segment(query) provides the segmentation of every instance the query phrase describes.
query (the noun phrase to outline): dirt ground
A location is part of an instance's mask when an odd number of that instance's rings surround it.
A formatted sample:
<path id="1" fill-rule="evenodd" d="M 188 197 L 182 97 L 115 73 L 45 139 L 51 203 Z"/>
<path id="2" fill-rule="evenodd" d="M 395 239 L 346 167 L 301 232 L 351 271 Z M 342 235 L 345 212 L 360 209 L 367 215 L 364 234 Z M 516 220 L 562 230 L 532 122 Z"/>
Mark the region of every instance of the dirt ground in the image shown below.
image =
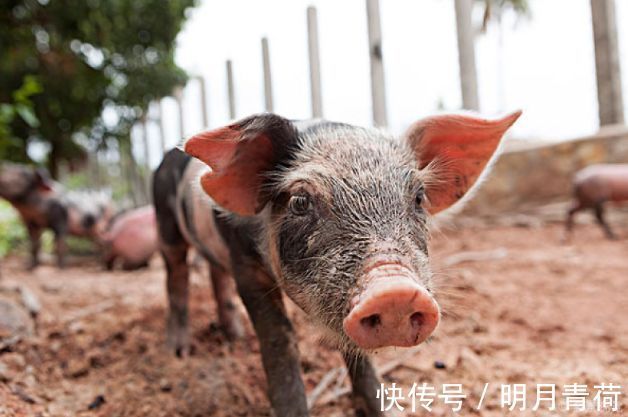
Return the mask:
<path id="1" fill-rule="evenodd" d="M 431 249 L 438 286 L 438 298 L 444 310 L 444 317 L 431 342 L 416 349 L 385 351 L 373 357 L 387 387 L 396 382 L 405 398 L 413 383 L 433 385 L 439 395 L 443 384 L 462 384 L 465 397 L 460 416 L 624 415 L 625 411 L 613 413 L 564 411 L 562 392 L 563 384 L 586 384 L 590 394 L 587 406 L 593 406 L 594 384 L 611 383 L 622 385 L 619 401 L 626 410 L 628 374 L 628 228 L 624 226 L 619 241 L 607 241 L 595 225 L 580 225 L 571 244 L 560 245 L 561 224 L 533 224 L 507 225 L 466 222 L 465 226 L 436 232 Z M 91 260 L 61 271 L 46 265 L 29 274 L 22 269 L 23 259 L 14 258 L 4 261 L 1 286 L 6 292 L 19 285 L 27 286 L 42 302 L 36 335 L 0 352 L 0 416 L 270 416 L 257 342 L 250 327 L 246 339 L 228 344 L 213 324 L 216 318 L 207 277 L 197 271 L 192 280 L 191 318 L 194 350 L 188 359 L 178 359 L 164 349 L 165 276 L 160 259 L 155 258 L 149 269 L 130 273 L 107 273 Z M 317 333 L 296 308 L 289 309 L 299 333 L 304 381 L 309 393 L 324 379 L 329 381 L 312 410 L 314 416 L 352 416 L 347 377 L 341 370 L 342 360 L 336 352 L 318 344 Z M 509 411 L 501 406 L 501 384 L 527 384 L 527 411 Z M 531 411 L 536 399 L 536 384 L 556 384 L 558 410 L 551 413 L 543 402 L 538 412 Z M 431 412 L 412 409 L 409 400 L 399 400 L 405 415 L 445 416 L 454 415 L 442 398 L 436 398 Z M 486 386 L 486 398 L 478 411 L 478 403 Z"/>

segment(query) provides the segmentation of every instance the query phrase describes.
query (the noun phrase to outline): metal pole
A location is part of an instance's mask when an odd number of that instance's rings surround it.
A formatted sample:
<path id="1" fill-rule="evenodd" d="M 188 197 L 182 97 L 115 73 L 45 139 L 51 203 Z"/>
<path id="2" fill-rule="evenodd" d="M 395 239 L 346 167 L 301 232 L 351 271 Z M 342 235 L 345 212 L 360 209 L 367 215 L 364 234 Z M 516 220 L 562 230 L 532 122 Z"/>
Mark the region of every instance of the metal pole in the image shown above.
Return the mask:
<path id="1" fill-rule="evenodd" d="M 149 144 L 147 124 L 147 118 L 145 114 L 141 119 L 142 137 L 142 141 L 144 149 L 144 163 L 147 168 L 150 166 L 150 157 Z"/>
<path id="2" fill-rule="evenodd" d="M 319 118 L 323 116 L 320 61 L 317 11 L 315 7 L 311 6 L 307 8 L 308 42 L 309 59 L 310 73 L 311 105 L 313 119 L 314 118 Z"/>
<path id="3" fill-rule="evenodd" d="M 380 19 L 380 15 L 379 0 L 366 0 L 368 28 L 368 34 L 370 58 L 371 82 L 373 121 L 376 126 L 387 126 L 386 97 L 382 45 L 382 37 Z"/>
<path id="4" fill-rule="evenodd" d="M 235 99 L 234 85 L 232 64 L 231 60 L 227 60 L 226 63 L 227 85 L 228 97 L 228 101 L 229 115 L 232 120 L 236 118 Z"/>
<path id="5" fill-rule="evenodd" d="M 164 123 L 163 112 L 162 99 L 157 100 L 158 112 L 158 118 L 159 134 L 160 144 L 162 153 L 162 157 L 166 150 L 166 143 Z"/>
<path id="6" fill-rule="evenodd" d="M 183 87 L 175 87 L 173 94 L 175 99 L 177 103 L 179 118 L 179 140 L 183 140 L 185 132 L 183 104 L 182 102 L 183 98 Z"/>
<path id="7" fill-rule="evenodd" d="M 207 104 L 206 85 L 206 81 L 202 76 L 198 76 L 197 79 L 199 83 L 200 90 L 200 94 L 202 118 L 203 127 L 205 128 L 209 126 L 209 117 Z"/>
<path id="8" fill-rule="evenodd" d="M 455 0 L 455 9 L 457 34 L 459 66 L 462 100 L 464 109 L 473 110 L 479 110 L 479 103 L 477 79 L 477 73 L 475 59 L 475 43 L 471 17 L 473 4 L 473 0 Z"/>
<path id="9" fill-rule="evenodd" d="M 624 117 L 621 76 L 615 4 L 615 0 L 591 0 L 591 9 L 594 43 L 596 74 L 597 90 L 599 109 L 599 120 L 601 126 L 611 124 L 620 124 L 624 122 Z"/>
<path id="10" fill-rule="evenodd" d="M 273 100 L 272 81 L 269 49 L 268 40 L 265 36 L 261 39 L 263 67 L 264 81 L 265 105 L 265 110 L 268 112 L 273 112 Z"/>
<path id="11" fill-rule="evenodd" d="M 140 179 L 144 187 L 143 191 L 147 201 L 150 194 L 151 171 L 150 164 L 150 158 L 149 139 L 148 130 L 147 117 L 148 116 L 144 115 L 141 120 L 142 130 L 142 139 L 144 150 L 144 168 L 140 174 L 141 178 Z"/>

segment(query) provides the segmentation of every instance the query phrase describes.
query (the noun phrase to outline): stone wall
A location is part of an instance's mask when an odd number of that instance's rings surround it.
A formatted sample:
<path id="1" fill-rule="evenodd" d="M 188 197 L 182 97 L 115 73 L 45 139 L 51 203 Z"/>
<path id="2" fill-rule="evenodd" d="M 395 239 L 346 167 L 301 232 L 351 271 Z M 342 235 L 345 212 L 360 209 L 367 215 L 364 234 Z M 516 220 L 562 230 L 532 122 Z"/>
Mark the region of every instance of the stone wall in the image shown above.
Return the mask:
<path id="1" fill-rule="evenodd" d="M 628 163 L 628 126 L 614 126 L 601 130 L 598 134 L 555 144 L 534 144 L 523 147 L 519 145 L 519 149 L 513 149 L 517 142 L 511 142 L 496 162 L 486 181 L 480 186 L 475 195 L 464 207 L 463 214 L 490 214 L 508 211 L 517 211 L 524 208 L 567 200 L 571 197 L 571 181 L 573 173 L 588 165 L 604 162 L 615 163 Z"/>

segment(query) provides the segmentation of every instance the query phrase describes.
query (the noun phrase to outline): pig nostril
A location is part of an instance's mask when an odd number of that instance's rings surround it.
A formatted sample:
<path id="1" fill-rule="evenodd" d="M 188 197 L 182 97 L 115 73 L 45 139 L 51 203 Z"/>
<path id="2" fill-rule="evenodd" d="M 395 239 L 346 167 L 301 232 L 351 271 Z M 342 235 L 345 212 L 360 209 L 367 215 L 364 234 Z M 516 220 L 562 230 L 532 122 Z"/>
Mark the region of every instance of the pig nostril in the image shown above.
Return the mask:
<path id="1" fill-rule="evenodd" d="M 372 315 L 365 317 L 360 320 L 360 322 L 364 327 L 373 328 L 374 328 L 381 324 L 381 318 L 379 314 L 372 314 Z"/>
<path id="2" fill-rule="evenodd" d="M 416 328 L 423 326 L 425 319 L 423 313 L 419 312 L 414 312 L 410 317 L 410 322 L 413 327 Z"/>

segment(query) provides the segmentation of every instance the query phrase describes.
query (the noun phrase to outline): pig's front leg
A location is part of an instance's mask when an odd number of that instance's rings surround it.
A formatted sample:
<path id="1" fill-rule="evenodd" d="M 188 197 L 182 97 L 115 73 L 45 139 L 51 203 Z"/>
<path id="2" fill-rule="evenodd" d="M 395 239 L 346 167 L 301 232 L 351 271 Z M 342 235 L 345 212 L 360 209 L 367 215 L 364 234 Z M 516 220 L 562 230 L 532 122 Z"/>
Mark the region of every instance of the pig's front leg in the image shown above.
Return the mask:
<path id="1" fill-rule="evenodd" d="M 39 256 L 41 245 L 41 239 L 42 229 L 38 225 L 34 224 L 28 224 L 27 227 L 29 236 L 30 246 L 30 255 L 31 255 L 28 266 L 28 269 L 32 269 L 36 268 L 39 264 Z"/>
<path id="2" fill-rule="evenodd" d="M 66 208 L 57 202 L 53 202 L 47 209 L 47 217 L 48 223 L 54 234 L 54 240 L 55 252 L 57 259 L 57 266 L 62 269 L 66 264 L 66 252 L 67 254 L 66 238 L 68 234 L 68 216 Z"/>
<path id="3" fill-rule="evenodd" d="M 174 351 L 177 356 L 181 357 L 186 356 L 189 352 L 188 317 L 189 277 L 189 271 L 187 261 L 187 252 L 188 248 L 185 244 L 173 245 L 162 244 L 161 249 L 163 257 L 165 261 L 167 272 L 167 288 L 169 307 L 167 323 L 167 346 Z"/>
<path id="4" fill-rule="evenodd" d="M 237 309 L 235 303 L 236 294 L 232 277 L 222 267 L 215 265 L 211 265 L 210 270 L 211 282 L 218 309 L 219 322 L 221 327 L 229 338 L 233 340 L 240 338 L 244 335 L 244 329 Z"/>
<path id="5" fill-rule="evenodd" d="M 304 386 L 301 377 L 299 355 L 296 338 L 291 324 L 287 316 L 280 291 L 272 279 L 257 266 L 249 265 L 244 265 L 240 262 L 234 262 L 237 266 L 234 270 L 240 294 L 252 321 L 259 341 L 263 364 L 268 383 L 268 395 L 276 417 L 294 417 L 307 416 L 308 412 Z"/>
<path id="6" fill-rule="evenodd" d="M 361 417 L 381 416 L 385 414 L 381 411 L 380 402 L 377 398 L 377 390 L 379 387 L 379 381 L 371 362 L 367 356 L 355 356 L 344 353 L 343 355 L 352 384 L 353 392 L 352 398 L 356 414 L 356 416 Z"/>
<path id="7" fill-rule="evenodd" d="M 67 247 L 65 239 L 66 239 L 66 233 L 56 233 L 54 238 L 55 252 L 57 259 L 57 266 L 60 268 L 64 268 L 66 265 L 66 261 Z"/>

